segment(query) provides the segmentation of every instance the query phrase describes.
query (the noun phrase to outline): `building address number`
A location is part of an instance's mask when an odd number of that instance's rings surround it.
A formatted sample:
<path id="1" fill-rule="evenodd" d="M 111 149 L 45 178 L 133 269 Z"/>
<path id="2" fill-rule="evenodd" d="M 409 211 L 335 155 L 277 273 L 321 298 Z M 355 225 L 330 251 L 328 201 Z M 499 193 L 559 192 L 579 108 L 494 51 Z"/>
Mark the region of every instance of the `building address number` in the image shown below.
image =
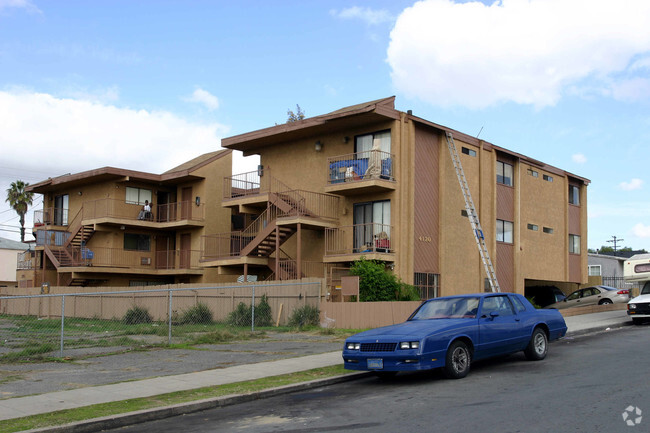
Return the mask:
<path id="1" fill-rule="evenodd" d="M 432 242 L 432 238 L 429 236 L 420 236 L 419 235 L 418 240 L 422 242 L 426 242 L 428 243 Z"/>

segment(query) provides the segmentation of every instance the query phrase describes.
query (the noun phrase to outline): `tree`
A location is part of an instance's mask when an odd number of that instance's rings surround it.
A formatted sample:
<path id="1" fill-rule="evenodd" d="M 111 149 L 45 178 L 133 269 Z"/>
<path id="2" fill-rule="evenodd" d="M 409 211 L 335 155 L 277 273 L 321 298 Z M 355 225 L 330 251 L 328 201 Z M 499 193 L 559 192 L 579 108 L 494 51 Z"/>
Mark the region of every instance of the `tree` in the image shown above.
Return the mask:
<path id="1" fill-rule="evenodd" d="M 368 260 L 363 257 L 352 263 L 349 274 L 359 276 L 359 301 L 364 302 L 389 301 L 416 301 L 421 299 L 418 290 L 414 286 L 406 284 L 394 275 L 386 270 L 384 263 L 376 260 Z"/>
<path id="2" fill-rule="evenodd" d="M 298 104 L 296 104 L 296 110 L 295 114 L 292 110 L 288 109 L 287 112 L 288 117 L 287 119 L 287 123 L 290 123 L 302 120 L 305 118 L 305 114 Z"/>
<path id="3" fill-rule="evenodd" d="M 20 218 L 20 224 L 21 242 L 25 242 L 25 230 L 24 226 L 25 222 L 25 215 L 29 206 L 32 205 L 34 192 L 28 192 L 24 189 L 30 184 L 19 180 L 16 181 L 11 183 L 9 189 L 7 189 L 7 196 L 6 200 L 19 216 Z"/>

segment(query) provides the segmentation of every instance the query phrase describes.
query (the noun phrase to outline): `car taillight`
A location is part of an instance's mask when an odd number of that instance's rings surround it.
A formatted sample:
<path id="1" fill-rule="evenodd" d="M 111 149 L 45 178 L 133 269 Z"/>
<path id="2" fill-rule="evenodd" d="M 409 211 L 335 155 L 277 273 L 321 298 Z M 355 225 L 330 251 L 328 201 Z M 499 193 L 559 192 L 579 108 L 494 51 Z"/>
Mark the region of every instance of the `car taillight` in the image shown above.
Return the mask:
<path id="1" fill-rule="evenodd" d="M 625 295 L 629 294 L 629 290 L 625 289 L 624 289 L 617 291 L 617 294 L 624 295 Z"/>

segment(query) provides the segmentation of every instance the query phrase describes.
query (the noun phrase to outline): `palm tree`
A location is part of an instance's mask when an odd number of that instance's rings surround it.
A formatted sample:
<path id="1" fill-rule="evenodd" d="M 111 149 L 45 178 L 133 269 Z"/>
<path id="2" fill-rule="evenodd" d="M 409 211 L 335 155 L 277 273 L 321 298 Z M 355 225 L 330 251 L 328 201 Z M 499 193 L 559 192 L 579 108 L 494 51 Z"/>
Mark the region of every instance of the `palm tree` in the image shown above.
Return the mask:
<path id="1" fill-rule="evenodd" d="M 20 218 L 21 232 L 21 242 L 24 242 L 25 232 L 24 224 L 25 222 L 25 215 L 27 212 L 28 206 L 32 204 L 34 193 L 25 191 L 25 188 L 30 184 L 19 180 L 11 183 L 9 189 L 7 189 L 7 195 L 6 202 L 9 202 L 10 206 L 17 212 Z"/>

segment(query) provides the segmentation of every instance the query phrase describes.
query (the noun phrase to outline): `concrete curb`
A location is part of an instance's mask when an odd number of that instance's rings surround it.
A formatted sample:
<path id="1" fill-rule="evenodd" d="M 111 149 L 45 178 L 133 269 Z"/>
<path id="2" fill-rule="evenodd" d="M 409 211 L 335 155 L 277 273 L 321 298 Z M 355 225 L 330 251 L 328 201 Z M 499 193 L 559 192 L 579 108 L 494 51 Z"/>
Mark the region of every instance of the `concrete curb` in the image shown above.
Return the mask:
<path id="1" fill-rule="evenodd" d="M 612 330 L 618 329 L 634 325 L 633 324 L 630 319 L 630 321 L 613 324 L 605 325 L 605 327 L 601 326 L 596 326 L 575 331 L 571 332 L 567 332 L 565 337 L 577 337 L 604 332 Z"/>
<path id="2" fill-rule="evenodd" d="M 248 394 L 241 394 L 224 396 L 167 406 L 120 414 L 80 421 L 64 425 L 28 430 L 23 433 L 90 433 L 132 425 L 215 408 L 228 406 L 314 388 L 360 379 L 373 374 L 366 372 L 360 372 L 320 379 L 272 388 Z"/>

